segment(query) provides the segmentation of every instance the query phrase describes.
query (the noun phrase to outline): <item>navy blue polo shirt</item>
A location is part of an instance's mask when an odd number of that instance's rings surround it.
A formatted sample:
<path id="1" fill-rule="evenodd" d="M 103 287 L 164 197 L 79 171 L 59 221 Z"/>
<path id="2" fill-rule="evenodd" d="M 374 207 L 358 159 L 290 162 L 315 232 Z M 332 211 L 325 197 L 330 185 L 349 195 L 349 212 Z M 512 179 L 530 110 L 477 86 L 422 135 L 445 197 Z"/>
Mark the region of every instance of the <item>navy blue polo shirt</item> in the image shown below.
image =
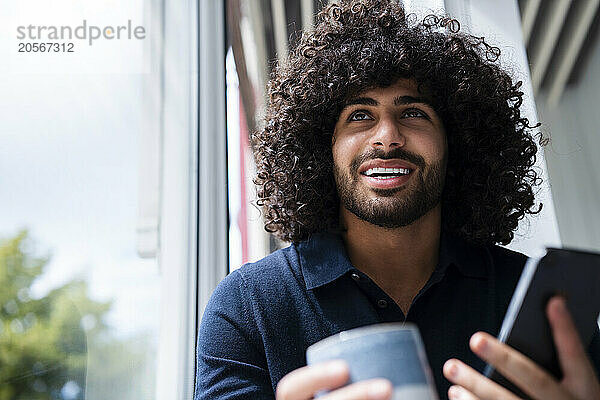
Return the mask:
<path id="1" fill-rule="evenodd" d="M 226 277 L 215 290 L 205 310 L 199 330 L 197 351 L 196 400 L 273 399 L 277 384 L 284 375 L 306 364 L 305 351 L 313 343 L 341 331 L 376 323 L 411 321 L 419 327 L 440 397 L 445 400 L 450 383 L 443 377 L 442 366 L 449 358 L 459 358 L 481 372 L 486 364 L 468 349 L 469 338 L 477 331 L 485 331 L 496 336 L 526 260 L 524 255 L 496 246 L 476 246 L 446 234 L 441 235 L 439 262 L 427 283 L 415 298 L 406 316 L 394 301 L 364 273 L 353 266 L 349 260 L 341 236 L 323 232 L 308 240 L 277 251 L 255 263 L 246 264 Z M 600 364 L 600 341 L 597 334 L 590 352 L 597 369 Z"/>

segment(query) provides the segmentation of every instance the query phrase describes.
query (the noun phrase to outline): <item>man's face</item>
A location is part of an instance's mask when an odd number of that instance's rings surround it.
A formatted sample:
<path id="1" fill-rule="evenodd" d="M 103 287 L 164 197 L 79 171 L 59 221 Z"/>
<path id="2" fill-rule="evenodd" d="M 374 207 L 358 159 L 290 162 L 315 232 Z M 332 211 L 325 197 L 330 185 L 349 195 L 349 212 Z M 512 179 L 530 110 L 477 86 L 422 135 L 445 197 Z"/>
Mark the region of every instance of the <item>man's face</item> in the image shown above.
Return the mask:
<path id="1" fill-rule="evenodd" d="M 447 140 L 441 120 L 425 98 L 418 92 L 416 81 L 401 79 L 390 87 L 368 90 L 349 100 L 342 111 L 336 124 L 332 144 L 335 180 L 342 205 L 362 220 L 386 228 L 395 228 L 410 225 L 440 203 L 446 170 L 447 154 Z"/>

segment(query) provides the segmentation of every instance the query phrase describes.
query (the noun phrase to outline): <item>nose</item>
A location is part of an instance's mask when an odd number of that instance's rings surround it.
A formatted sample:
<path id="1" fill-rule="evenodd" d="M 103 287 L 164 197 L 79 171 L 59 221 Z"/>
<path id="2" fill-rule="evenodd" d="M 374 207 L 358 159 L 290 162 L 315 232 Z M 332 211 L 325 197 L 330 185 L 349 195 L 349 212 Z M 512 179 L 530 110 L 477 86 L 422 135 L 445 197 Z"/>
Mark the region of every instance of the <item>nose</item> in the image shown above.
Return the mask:
<path id="1" fill-rule="evenodd" d="M 371 146 L 374 148 L 379 148 L 387 152 L 392 149 L 398 147 L 403 147 L 406 143 L 406 139 L 397 122 L 392 118 L 385 118 L 380 120 L 371 139 Z"/>

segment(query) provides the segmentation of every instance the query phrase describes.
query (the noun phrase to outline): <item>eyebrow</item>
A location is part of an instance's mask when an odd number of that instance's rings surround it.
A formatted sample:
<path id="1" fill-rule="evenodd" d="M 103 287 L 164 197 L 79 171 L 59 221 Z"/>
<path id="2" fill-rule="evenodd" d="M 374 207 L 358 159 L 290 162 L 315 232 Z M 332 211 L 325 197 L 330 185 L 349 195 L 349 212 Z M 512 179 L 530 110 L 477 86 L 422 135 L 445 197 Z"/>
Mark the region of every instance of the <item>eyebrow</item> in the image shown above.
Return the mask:
<path id="1" fill-rule="evenodd" d="M 433 109 L 430 101 L 424 98 L 404 95 L 406 96 L 399 96 L 395 97 L 393 103 L 395 106 L 411 104 L 423 104 Z M 380 104 L 375 99 L 368 97 L 357 97 L 348 100 L 344 105 L 344 109 L 345 108 L 352 105 L 358 105 L 377 106 Z"/>

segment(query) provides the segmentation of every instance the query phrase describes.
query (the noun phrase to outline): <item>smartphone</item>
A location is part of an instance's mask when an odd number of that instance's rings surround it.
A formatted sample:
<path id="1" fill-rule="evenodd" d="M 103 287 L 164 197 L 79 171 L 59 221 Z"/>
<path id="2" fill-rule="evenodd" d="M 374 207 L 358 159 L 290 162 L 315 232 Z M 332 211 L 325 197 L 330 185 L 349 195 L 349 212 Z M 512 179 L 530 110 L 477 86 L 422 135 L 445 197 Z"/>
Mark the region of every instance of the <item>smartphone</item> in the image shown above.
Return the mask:
<path id="1" fill-rule="evenodd" d="M 548 248 L 542 257 L 531 258 L 527 261 L 508 308 L 499 334 L 498 339 L 530 358 L 559 380 L 563 377 L 545 310 L 548 300 L 555 295 L 561 295 L 565 297 L 568 309 L 573 319 L 584 348 L 588 348 L 595 333 L 598 329 L 598 317 L 600 310 L 600 254 L 577 250 Z M 488 364 L 483 374 L 523 398 L 529 397 Z"/>

